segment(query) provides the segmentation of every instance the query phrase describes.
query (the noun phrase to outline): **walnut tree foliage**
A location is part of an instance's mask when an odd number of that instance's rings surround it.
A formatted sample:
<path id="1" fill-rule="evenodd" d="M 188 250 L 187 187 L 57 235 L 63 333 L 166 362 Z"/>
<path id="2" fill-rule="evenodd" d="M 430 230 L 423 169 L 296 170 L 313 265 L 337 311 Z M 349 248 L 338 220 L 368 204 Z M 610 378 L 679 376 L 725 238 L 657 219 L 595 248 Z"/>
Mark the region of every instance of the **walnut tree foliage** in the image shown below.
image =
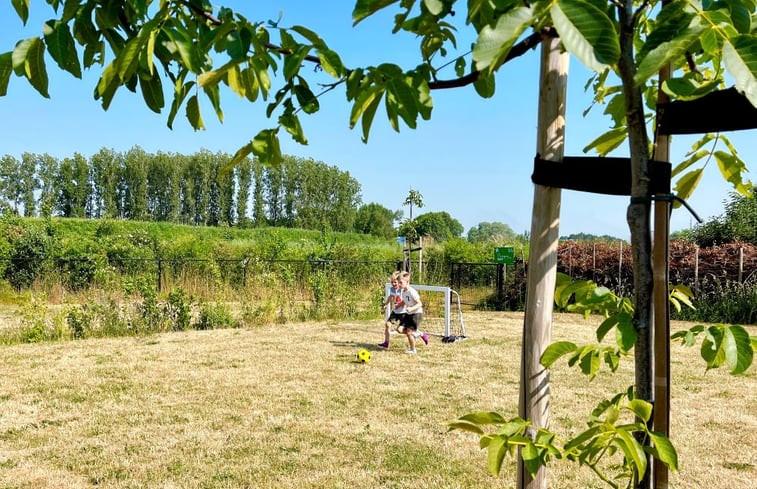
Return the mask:
<path id="1" fill-rule="evenodd" d="M 634 310 L 631 323 L 637 335 L 635 392 L 599 406 L 588 435 L 565 446 L 565 456 L 591 466 L 606 453 L 623 453 L 619 469 L 633 485 L 645 472 L 649 453 L 675 466 L 667 441 L 647 429 L 651 406 L 650 331 L 652 279 L 649 168 L 654 149 L 649 133 L 655 131 L 655 111 L 660 88 L 671 99 L 690 100 L 732 84 L 757 107 L 757 25 L 754 0 L 695 1 L 571 0 L 467 0 L 355 0 L 352 19 L 356 25 L 379 10 L 391 8 L 395 13 L 392 32 L 415 35 L 419 63 L 410 70 L 389 62 L 375 66 L 347 66 L 321 35 L 304 26 L 288 26 L 279 21 L 255 19 L 204 0 L 46 0 L 54 13 L 41 32 L 20 41 L 10 51 L 0 54 L 0 96 L 5 94 L 12 73 L 26 79 L 41 95 L 48 97 L 47 66 L 51 61 L 78 78 L 84 68 L 102 72 L 93 94 L 106 110 L 119 89 L 140 92 L 146 105 L 155 112 L 166 112 L 169 127 L 181 113 L 196 130 L 204 127 L 201 99 L 207 100 L 218 118 L 223 119 L 222 94 L 230 91 L 264 107 L 273 125 L 254 133 L 235 155 L 234 163 L 253 153 L 261 162 L 280 162 L 279 134 L 287 133 L 302 145 L 308 143 L 299 118 L 319 111 L 322 92 L 342 90 L 351 106 L 350 127 L 359 127 L 365 142 L 379 110 L 396 131 L 403 125 L 412 128 L 433 114 L 433 91 L 472 84 L 482 97 L 490 97 L 496 91 L 495 74 L 510 60 L 525 53 L 546 38 L 558 37 L 564 49 L 595 73 L 587 86 L 607 115 L 610 128 L 584 148 L 604 155 L 625 143 L 629 150 L 632 172 L 632 193 L 627 215 L 634 258 Z M 723 176 L 738 193 L 747 194 L 752 183 L 745 179 L 746 166 L 725 136 L 713 133 L 698 140 L 685 160 L 674 165 L 675 190 L 682 199 L 688 197 L 701 180 L 704 166 L 714 158 Z M 484 438 L 496 465 L 500 455 L 518 445 L 529 472 L 556 455 L 554 436 L 519 422 L 501 423 L 501 437 Z M 31 0 L 11 0 L 22 22 L 28 19 Z M 474 46 L 458 46 L 459 31 L 473 31 Z M 440 68 L 454 65 L 455 79 L 440 79 Z M 622 412 L 629 412 L 639 421 L 618 424 Z M 660 84 L 657 73 L 670 66 L 672 76 Z M 320 67 L 322 74 L 302 68 L 311 63 Z M 601 471 L 597 473 L 611 486 L 618 486 Z M 326 74 L 327 82 L 315 82 L 312 77 Z M 485 415 L 472 421 L 491 421 Z"/>

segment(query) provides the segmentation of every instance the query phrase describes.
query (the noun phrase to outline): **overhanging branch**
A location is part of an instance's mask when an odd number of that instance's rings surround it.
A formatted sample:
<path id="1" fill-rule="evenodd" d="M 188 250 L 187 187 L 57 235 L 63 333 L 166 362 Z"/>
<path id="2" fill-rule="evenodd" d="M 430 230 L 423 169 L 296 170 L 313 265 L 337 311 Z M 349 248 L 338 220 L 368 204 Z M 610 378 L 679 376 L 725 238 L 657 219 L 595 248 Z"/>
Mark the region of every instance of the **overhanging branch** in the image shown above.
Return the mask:
<path id="1" fill-rule="evenodd" d="M 557 37 L 557 33 L 554 28 L 548 27 L 533 33 L 515 45 L 512 48 L 505 59 L 504 64 L 524 54 L 529 50 L 532 49 L 544 40 L 548 38 Z M 473 83 L 479 79 L 481 75 L 481 70 L 476 70 L 460 78 L 449 80 L 436 80 L 429 82 L 429 89 L 445 89 L 466 86 Z"/>
<path id="2" fill-rule="evenodd" d="M 553 27 L 546 27 L 539 31 L 533 33 L 512 47 L 504 62 L 506 63 L 525 54 L 528 50 L 532 49 L 545 39 L 550 38 L 557 37 L 557 33 Z M 433 90 L 438 89 L 445 89 L 462 87 L 475 83 L 480 77 L 482 73 L 480 70 L 476 70 L 460 78 L 448 80 L 434 80 L 429 82 L 429 88 Z M 196 5 L 188 1 L 181 1 L 184 5 L 196 14 L 202 17 L 212 24 L 217 26 L 222 25 L 223 21 Z M 293 54 L 292 51 L 270 43 L 263 44 L 267 49 L 281 54 L 285 56 Z M 308 55 L 303 59 L 320 66 L 320 59 L 316 56 Z"/>

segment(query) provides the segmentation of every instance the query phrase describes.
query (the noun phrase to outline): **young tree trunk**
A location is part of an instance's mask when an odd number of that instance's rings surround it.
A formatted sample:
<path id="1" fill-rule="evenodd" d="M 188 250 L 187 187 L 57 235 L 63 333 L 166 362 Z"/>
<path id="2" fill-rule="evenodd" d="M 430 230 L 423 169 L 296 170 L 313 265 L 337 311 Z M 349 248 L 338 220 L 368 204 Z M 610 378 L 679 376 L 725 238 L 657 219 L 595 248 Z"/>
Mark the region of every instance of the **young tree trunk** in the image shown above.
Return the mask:
<path id="1" fill-rule="evenodd" d="M 620 57 L 618 66 L 623 87 L 628 131 L 631 166 L 631 198 L 627 213 L 627 221 L 630 228 L 633 263 L 634 287 L 634 309 L 633 324 L 637 334 L 635 349 L 635 397 L 653 404 L 653 340 L 652 315 L 653 281 L 651 231 L 651 215 L 649 152 L 649 142 L 646 130 L 643 99 L 640 88 L 634 81 L 635 70 L 633 45 L 634 27 L 633 0 L 624 0 L 623 5 L 618 8 L 620 25 Z M 636 483 L 635 488 L 640 489 L 652 488 L 649 468 L 644 478 Z M 651 470 L 651 457 L 648 456 L 648 466 Z"/>

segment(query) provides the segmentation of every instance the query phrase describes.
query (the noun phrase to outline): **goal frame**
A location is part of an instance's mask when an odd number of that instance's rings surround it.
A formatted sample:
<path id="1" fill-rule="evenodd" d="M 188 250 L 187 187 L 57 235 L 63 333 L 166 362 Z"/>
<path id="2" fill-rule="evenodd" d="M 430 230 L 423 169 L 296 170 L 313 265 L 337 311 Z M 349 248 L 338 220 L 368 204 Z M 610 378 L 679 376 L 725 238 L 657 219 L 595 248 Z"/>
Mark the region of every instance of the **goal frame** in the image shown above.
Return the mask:
<path id="1" fill-rule="evenodd" d="M 453 341 L 467 339 L 463 317 L 460 297 L 458 293 L 450 287 L 419 284 L 414 284 L 410 286 L 418 291 L 423 291 L 438 292 L 443 294 L 444 306 L 444 315 L 443 319 L 444 329 L 443 333 L 428 332 L 429 335 L 438 336 L 442 336 L 444 343 L 447 338 Z M 452 304 L 453 296 L 457 305 L 457 313 L 460 326 L 460 335 L 453 335 L 452 326 Z M 392 286 L 390 283 L 385 283 L 385 293 L 384 298 L 388 297 Z M 387 308 L 385 318 L 387 320 L 391 312 L 391 308 Z"/>

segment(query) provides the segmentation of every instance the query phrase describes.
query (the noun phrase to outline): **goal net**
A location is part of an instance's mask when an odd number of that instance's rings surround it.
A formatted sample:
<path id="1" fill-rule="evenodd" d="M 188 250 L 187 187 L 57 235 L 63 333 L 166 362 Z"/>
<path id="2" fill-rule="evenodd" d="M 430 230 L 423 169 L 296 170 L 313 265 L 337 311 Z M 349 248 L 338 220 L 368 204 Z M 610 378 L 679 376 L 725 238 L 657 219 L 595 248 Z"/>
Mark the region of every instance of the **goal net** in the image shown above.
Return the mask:
<path id="1" fill-rule="evenodd" d="M 411 286 L 419 292 L 423 306 L 423 319 L 420 329 L 430 335 L 441 337 L 443 342 L 451 342 L 466 339 L 466 335 L 460 298 L 459 294 L 451 288 L 443 286 L 421 285 L 414 284 Z M 385 297 L 388 297 L 392 285 L 388 283 L 385 286 Z M 391 310 L 387 309 L 386 318 Z"/>

